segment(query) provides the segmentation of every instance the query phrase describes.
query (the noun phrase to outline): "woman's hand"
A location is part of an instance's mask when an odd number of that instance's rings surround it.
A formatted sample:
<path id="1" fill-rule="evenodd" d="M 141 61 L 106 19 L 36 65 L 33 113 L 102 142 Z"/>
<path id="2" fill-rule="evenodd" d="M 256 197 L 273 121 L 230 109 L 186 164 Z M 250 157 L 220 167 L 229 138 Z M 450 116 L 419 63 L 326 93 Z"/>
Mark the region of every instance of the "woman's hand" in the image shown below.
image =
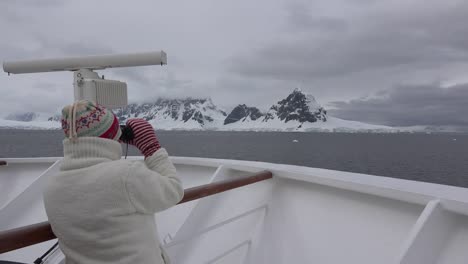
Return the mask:
<path id="1" fill-rule="evenodd" d="M 133 130 L 134 138 L 130 141 L 128 143 L 138 148 L 145 157 L 145 158 L 150 156 L 154 154 L 157 150 L 161 148 L 160 144 L 157 138 L 153 128 L 146 120 L 139 118 L 135 118 L 133 119 L 129 119 L 126 124 L 128 126 Z"/>

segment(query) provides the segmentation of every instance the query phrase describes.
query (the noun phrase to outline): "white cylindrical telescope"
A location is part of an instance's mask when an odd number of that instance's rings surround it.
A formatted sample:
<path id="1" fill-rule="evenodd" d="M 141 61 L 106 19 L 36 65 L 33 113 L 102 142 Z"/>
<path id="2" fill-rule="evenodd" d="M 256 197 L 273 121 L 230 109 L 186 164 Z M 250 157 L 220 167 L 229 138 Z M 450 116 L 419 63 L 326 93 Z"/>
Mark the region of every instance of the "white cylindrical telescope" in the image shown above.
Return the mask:
<path id="1" fill-rule="evenodd" d="M 100 55 L 51 59 L 31 60 L 14 61 L 3 63 L 3 70 L 8 73 L 18 74 L 25 73 L 50 72 L 59 71 L 73 71 L 81 69 L 88 69 L 92 70 L 109 68 L 124 67 L 159 65 L 167 64 L 167 54 L 163 51 L 156 52 L 134 53 L 130 54 Z"/>

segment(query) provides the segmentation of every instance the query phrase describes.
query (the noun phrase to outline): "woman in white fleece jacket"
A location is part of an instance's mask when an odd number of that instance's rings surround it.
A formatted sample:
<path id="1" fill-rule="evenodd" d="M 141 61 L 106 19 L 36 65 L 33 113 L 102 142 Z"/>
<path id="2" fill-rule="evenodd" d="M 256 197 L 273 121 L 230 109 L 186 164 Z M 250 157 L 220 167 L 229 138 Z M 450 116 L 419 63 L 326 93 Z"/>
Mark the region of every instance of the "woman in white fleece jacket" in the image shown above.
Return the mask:
<path id="1" fill-rule="evenodd" d="M 175 168 L 168 158 L 167 152 L 161 148 L 151 125 L 142 119 L 131 119 L 126 124 L 132 128 L 135 138 L 129 143 L 138 147 L 145 157 L 144 161 L 121 160 L 122 152 L 119 140 L 121 133 L 117 119 L 111 111 L 89 101 L 80 101 L 62 110 L 62 126 L 68 138 L 63 141 L 64 157 L 59 173 L 50 178 L 44 194 L 44 201 L 47 214 L 54 233 L 58 238 L 60 247 L 66 257 L 66 264 L 83 263 L 90 264 L 113 263 L 123 263 L 156 264 L 169 263 L 168 257 L 160 246 L 155 220 L 155 213 L 166 209 L 178 203 L 183 198 L 183 189 L 180 181 L 177 177 Z"/>

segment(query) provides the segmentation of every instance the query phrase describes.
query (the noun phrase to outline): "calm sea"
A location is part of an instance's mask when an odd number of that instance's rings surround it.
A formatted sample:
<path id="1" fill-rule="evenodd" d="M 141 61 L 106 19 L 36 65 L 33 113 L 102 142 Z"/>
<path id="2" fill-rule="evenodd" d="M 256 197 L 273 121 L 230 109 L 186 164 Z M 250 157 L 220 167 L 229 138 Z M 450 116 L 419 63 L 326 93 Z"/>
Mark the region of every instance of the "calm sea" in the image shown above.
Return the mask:
<path id="1" fill-rule="evenodd" d="M 468 187 L 468 135 L 451 134 L 370 134 L 322 133 L 286 133 L 264 132 L 212 132 L 160 131 L 157 133 L 163 146 L 167 148 L 171 155 L 234 159 L 260 161 L 307 166 L 393 177 L 414 180 Z M 0 130 L 0 158 L 15 157 L 33 157 L 62 156 L 62 131 Z M 129 148 L 129 155 L 140 155 L 136 149 Z"/>

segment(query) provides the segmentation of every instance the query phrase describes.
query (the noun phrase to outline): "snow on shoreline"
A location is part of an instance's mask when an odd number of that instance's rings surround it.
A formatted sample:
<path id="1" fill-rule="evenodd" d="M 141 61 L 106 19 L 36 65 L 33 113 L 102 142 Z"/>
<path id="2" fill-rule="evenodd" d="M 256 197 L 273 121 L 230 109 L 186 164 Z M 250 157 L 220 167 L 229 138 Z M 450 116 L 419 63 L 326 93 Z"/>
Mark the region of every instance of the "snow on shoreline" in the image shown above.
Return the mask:
<path id="1" fill-rule="evenodd" d="M 269 122 L 249 121 L 234 123 L 226 125 L 212 126 L 203 128 L 192 122 L 183 123 L 181 122 L 150 122 L 156 130 L 179 131 L 239 131 L 274 132 L 332 132 L 353 133 L 357 132 L 376 133 L 397 133 L 426 132 L 424 127 L 420 127 L 402 128 L 368 124 L 356 121 L 352 121 L 329 117 L 326 122 L 304 123 L 302 125 L 296 121 L 292 121 L 285 123 L 278 120 L 275 122 Z M 0 129 L 14 129 L 37 130 L 57 130 L 62 128 L 60 122 L 52 121 L 35 121 L 25 122 L 0 119 Z"/>
<path id="2" fill-rule="evenodd" d="M 27 122 L 19 121 L 14 121 L 10 120 L 0 119 L 0 129 L 19 129 L 40 130 L 48 130 L 61 129 L 61 125 L 59 122 L 49 121 L 31 121 Z"/>

